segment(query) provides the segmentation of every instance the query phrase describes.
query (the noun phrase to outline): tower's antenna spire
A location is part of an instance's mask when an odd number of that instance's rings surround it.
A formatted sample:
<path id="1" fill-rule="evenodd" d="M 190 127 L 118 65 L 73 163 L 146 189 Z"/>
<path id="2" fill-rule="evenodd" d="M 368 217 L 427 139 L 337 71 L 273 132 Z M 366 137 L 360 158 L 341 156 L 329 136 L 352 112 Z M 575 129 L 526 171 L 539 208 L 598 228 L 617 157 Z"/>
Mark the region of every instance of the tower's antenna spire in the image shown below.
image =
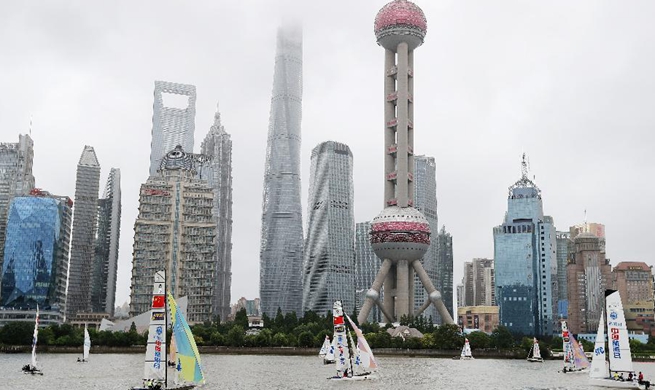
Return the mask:
<path id="1" fill-rule="evenodd" d="M 528 171 L 528 165 L 525 152 L 524 152 L 522 156 L 521 171 L 522 175 L 522 179 L 527 179 Z"/>
<path id="2" fill-rule="evenodd" d="M 31 138 L 32 135 L 32 119 L 33 119 L 32 115 L 30 115 L 29 128 L 29 134 Z"/>

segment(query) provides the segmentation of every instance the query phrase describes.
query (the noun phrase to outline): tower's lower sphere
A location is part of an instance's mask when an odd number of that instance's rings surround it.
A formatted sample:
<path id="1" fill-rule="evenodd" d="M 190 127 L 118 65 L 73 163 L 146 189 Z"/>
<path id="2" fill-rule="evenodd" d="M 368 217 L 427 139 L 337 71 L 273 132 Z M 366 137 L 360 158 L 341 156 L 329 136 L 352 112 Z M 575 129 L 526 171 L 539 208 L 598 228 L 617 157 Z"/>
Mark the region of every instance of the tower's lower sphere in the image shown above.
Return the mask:
<path id="1" fill-rule="evenodd" d="M 404 208 L 393 206 L 384 209 L 371 223 L 371 233 L 370 238 L 373 249 L 376 254 L 380 259 L 401 260 L 414 260 L 421 259 L 428 249 L 430 244 L 430 227 L 428 222 L 421 212 L 411 207 Z"/>

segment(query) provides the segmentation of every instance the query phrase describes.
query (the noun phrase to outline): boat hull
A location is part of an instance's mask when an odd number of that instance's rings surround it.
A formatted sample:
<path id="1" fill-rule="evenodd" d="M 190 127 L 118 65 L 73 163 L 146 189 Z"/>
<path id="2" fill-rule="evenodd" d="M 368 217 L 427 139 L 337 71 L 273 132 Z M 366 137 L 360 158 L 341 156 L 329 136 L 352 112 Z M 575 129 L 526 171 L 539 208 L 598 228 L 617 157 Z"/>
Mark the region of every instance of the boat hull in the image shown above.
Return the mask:
<path id="1" fill-rule="evenodd" d="M 623 381 L 606 378 L 602 378 L 598 379 L 590 379 L 589 382 L 590 385 L 598 387 L 610 388 L 619 389 L 644 389 L 646 386 L 640 386 L 637 382 L 631 381 Z"/>
<path id="2" fill-rule="evenodd" d="M 566 371 L 562 370 L 558 371 L 561 373 L 570 374 L 588 374 L 588 370 L 587 368 L 584 368 L 580 369 L 567 369 Z"/>
<path id="3" fill-rule="evenodd" d="M 544 359 L 542 358 L 528 358 L 527 361 L 533 363 L 543 363 L 544 361 Z"/>
<path id="4" fill-rule="evenodd" d="M 335 381 L 357 381 L 370 380 L 375 378 L 372 374 L 366 374 L 364 375 L 357 375 L 350 377 L 341 377 L 335 376 L 327 378 L 328 380 Z"/>

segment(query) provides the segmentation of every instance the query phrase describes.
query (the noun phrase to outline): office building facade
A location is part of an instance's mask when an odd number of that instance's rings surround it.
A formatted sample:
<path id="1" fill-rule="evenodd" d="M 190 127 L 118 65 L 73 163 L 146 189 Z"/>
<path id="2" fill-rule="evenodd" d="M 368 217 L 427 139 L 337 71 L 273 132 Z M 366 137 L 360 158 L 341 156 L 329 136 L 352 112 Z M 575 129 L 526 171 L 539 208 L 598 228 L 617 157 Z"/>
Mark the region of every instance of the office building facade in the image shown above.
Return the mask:
<path id="1" fill-rule="evenodd" d="M 33 142 L 29 135 L 19 135 L 19 139 L 17 143 L 0 143 L 0 269 L 2 269 L 4 255 L 3 255 L 6 233 L 5 231 L 10 204 L 12 199 L 16 196 L 23 196 L 28 194 L 35 186 L 35 180 L 32 172 L 34 155 Z"/>
<path id="2" fill-rule="evenodd" d="M 221 122 L 220 114 L 217 108 L 214 118 L 214 122 L 201 145 L 201 154 L 206 156 L 207 160 L 204 166 L 205 173 L 202 177 L 214 191 L 213 217 L 216 228 L 215 252 L 216 278 L 214 305 L 221 319 L 226 319 L 230 313 L 232 271 L 231 273 L 232 255 L 232 182 L 232 141 L 230 136 L 225 130 Z"/>
<path id="3" fill-rule="evenodd" d="M 69 197 L 55 196 L 39 189 L 32 189 L 30 196 L 14 197 L 10 206 L 5 245 L 5 259 L 2 271 L 2 297 L 0 307 L 18 311 L 34 311 L 38 305 L 41 310 L 49 313 L 54 322 L 60 322 L 64 318 L 66 299 L 66 286 L 68 274 L 68 259 L 71 234 L 72 209 L 73 203 Z"/>
<path id="4" fill-rule="evenodd" d="M 628 330 L 635 332 L 644 332 L 651 335 L 651 329 L 655 327 L 654 310 L 653 284 L 651 267 L 643 262 L 620 262 L 612 269 L 612 288 L 619 291 L 624 309 Z"/>
<path id="5" fill-rule="evenodd" d="M 206 157 L 184 152 L 179 146 L 165 156 L 157 176 L 152 176 L 141 186 L 139 201 L 139 213 L 135 223 L 131 291 L 130 316 L 135 316 L 150 310 L 152 287 L 155 271 L 166 270 L 167 287 L 176 298 L 188 296 L 187 318 L 190 323 L 196 323 L 213 320 L 218 313 L 218 308 L 214 306 L 214 293 L 216 274 L 215 251 L 216 227 L 213 216 L 214 196 L 213 190 L 204 180 L 198 179 L 196 167 L 202 164 Z"/>
<path id="6" fill-rule="evenodd" d="M 97 229 L 98 211 L 98 199 L 100 175 L 100 166 L 94 148 L 88 145 L 84 148 L 77 166 L 74 213 L 70 255 L 68 288 L 66 310 L 68 319 L 72 319 L 79 312 L 87 313 L 93 310 L 91 305 L 93 265 L 95 261 L 95 242 Z"/>
<path id="7" fill-rule="evenodd" d="M 370 221 L 356 223 L 355 230 L 355 297 L 357 312 L 359 312 L 364 302 L 365 296 L 368 289 L 372 284 L 380 268 L 381 262 L 374 252 L 369 238 L 371 227 Z M 367 318 L 367 322 L 381 322 L 380 310 L 374 306 Z M 384 291 L 380 291 L 383 297 Z"/>
<path id="8" fill-rule="evenodd" d="M 312 150 L 311 159 L 307 232 L 304 250 L 303 275 L 303 312 L 310 310 L 322 314 L 330 311 L 336 300 L 341 300 L 344 308 L 354 310 L 355 306 L 355 258 L 354 247 L 355 233 L 354 210 L 353 169 L 353 156 L 348 146 L 339 142 L 328 141 L 320 144 Z"/>
<path id="9" fill-rule="evenodd" d="M 295 312 L 299 314 L 302 310 L 302 290 L 303 234 L 301 196 L 300 161 L 302 106 L 302 32 L 299 26 L 282 26 L 277 33 L 277 46 L 268 134 L 263 197 L 261 238 L 260 245 L 260 294 L 262 313 L 274 317 L 279 307 L 283 313 Z"/>
<path id="10" fill-rule="evenodd" d="M 182 146 L 183 150 L 192 152 L 194 145 L 196 88 L 192 85 L 174 83 L 163 81 L 155 81 L 153 112 L 152 122 L 153 121 L 149 172 L 151 176 L 156 175 L 163 157 L 178 145 Z M 176 107 L 172 98 L 181 98 L 185 101 Z"/>
<path id="11" fill-rule="evenodd" d="M 521 333 L 525 335 L 552 336 L 557 319 L 553 312 L 557 298 L 553 296 L 553 285 L 557 279 L 556 244 L 556 234 L 552 218 L 544 215 L 540 189 L 528 177 L 527 162 L 524 154 L 522 164 L 522 178 L 509 188 L 508 207 L 503 224 L 493 228 L 496 293 L 496 301 L 500 308 L 500 323 L 508 328 L 514 333 Z"/>
<path id="12" fill-rule="evenodd" d="M 98 210 L 97 233 L 95 244 L 95 261 L 93 267 L 93 279 L 91 287 L 91 305 L 93 313 L 106 313 L 113 317 L 115 306 L 120 233 L 121 215 L 122 208 L 121 203 L 121 182 L 120 168 L 111 168 L 102 198 L 98 200 Z"/>
<path id="13" fill-rule="evenodd" d="M 455 312 L 453 309 L 453 269 L 454 265 L 453 242 L 453 238 L 451 234 L 445 230 L 445 226 L 442 226 L 437 235 L 438 245 L 437 279 L 437 284 L 442 287 L 440 291 L 442 297 L 443 303 L 447 311 L 453 319 L 455 316 Z M 443 318 L 441 318 L 442 324 L 443 322 Z"/>

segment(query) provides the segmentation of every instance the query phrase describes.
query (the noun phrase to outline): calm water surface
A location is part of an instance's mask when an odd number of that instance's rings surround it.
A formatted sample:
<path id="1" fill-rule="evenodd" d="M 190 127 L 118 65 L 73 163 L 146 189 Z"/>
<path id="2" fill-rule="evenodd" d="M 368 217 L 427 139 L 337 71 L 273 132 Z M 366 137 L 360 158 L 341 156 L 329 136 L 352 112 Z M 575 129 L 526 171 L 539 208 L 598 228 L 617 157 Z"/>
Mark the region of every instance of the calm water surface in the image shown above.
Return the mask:
<path id="1" fill-rule="evenodd" d="M 317 357 L 242 355 L 202 355 L 207 381 L 205 390 L 232 389 L 255 389 L 260 390 L 283 389 L 330 389 L 341 388 L 354 389 L 490 389 L 592 389 L 587 384 L 588 376 L 581 374 L 562 374 L 557 372 L 563 365 L 558 361 L 548 361 L 542 364 L 528 362 L 521 360 L 503 360 L 481 359 L 470 361 L 459 361 L 431 358 L 377 357 L 381 367 L 376 380 L 368 381 L 335 383 L 325 379 L 334 373 L 333 366 L 324 366 Z M 31 360 L 29 354 L 0 354 L 0 389 L 30 390 L 47 389 L 76 390 L 99 389 L 124 389 L 139 384 L 143 369 L 143 356 L 139 354 L 92 354 L 88 363 L 77 363 L 75 354 L 39 354 L 39 363 L 44 372 L 43 376 L 24 375 L 19 369 Z M 635 363 L 635 370 L 644 372 L 647 379 L 655 381 L 655 363 Z"/>

